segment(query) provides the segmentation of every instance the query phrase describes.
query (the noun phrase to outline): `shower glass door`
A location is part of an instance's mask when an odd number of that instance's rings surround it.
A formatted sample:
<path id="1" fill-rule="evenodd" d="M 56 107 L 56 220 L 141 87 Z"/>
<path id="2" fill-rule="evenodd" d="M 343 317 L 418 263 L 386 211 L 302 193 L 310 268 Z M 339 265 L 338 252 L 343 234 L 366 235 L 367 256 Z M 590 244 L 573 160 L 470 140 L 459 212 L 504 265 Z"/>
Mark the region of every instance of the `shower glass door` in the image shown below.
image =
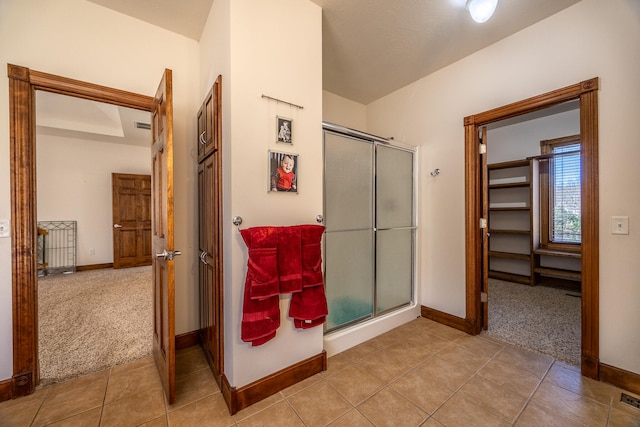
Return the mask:
<path id="1" fill-rule="evenodd" d="M 326 292 L 329 311 L 325 330 L 329 332 L 376 316 L 408 304 L 413 300 L 413 252 L 415 231 L 413 213 L 413 152 L 384 145 L 368 140 L 324 130 L 325 178 L 325 255 L 324 259 Z"/>
<path id="2" fill-rule="evenodd" d="M 374 304 L 374 270 L 373 189 L 374 145 L 369 142 L 325 131 L 324 139 L 325 159 L 325 269 L 326 295 L 329 308 L 326 325 L 327 331 L 372 317 Z"/>

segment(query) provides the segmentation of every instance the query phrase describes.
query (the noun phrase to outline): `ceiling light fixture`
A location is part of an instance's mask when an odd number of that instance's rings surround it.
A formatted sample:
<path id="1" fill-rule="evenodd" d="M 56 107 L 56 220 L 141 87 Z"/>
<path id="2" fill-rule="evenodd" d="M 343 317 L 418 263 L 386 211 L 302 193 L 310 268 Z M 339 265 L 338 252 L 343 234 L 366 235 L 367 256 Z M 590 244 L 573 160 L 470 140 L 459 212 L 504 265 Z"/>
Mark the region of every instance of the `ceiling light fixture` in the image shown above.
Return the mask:
<path id="1" fill-rule="evenodd" d="M 486 22 L 493 14 L 497 6 L 498 0 L 468 0 L 466 7 L 470 14 L 473 20 L 479 23 Z"/>

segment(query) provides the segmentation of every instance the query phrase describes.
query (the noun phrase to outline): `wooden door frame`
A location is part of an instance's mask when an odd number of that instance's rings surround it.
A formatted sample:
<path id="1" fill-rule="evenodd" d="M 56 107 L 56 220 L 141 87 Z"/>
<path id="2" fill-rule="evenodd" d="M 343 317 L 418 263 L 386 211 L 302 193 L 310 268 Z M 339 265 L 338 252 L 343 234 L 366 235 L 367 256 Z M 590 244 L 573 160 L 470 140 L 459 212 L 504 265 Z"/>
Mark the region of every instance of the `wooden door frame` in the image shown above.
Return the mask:
<path id="1" fill-rule="evenodd" d="M 482 326 L 481 317 L 482 313 L 481 296 L 482 273 L 481 269 L 482 249 L 481 231 L 479 227 L 482 197 L 480 185 L 481 167 L 479 157 L 478 129 L 483 125 L 535 111 L 568 101 L 580 100 L 580 134 L 582 145 L 582 169 L 583 173 L 581 186 L 582 230 L 582 254 L 581 263 L 582 273 L 581 368 L 582 375 L 599 380 L 599 193 L 598 160 L 598 100 L 599 78 L 595 77 L 570 86 L 464 118 L 465 134 L 465 182 L 466 294 L 466 324 L 469 333 L 479 334 Z"/>
<path id="2" fill-rule="evenodd" d="M 10 119 L 10 176 L 11 180 L 12 262 L 13 358 L 12 398 L 31 394 L 39 382 L 38 357 L 37 277 L 36 224 L 36 200 L 35 91 L 39 90 L 152 112 L 153 108 L 153 97 L 133 93 L 32 70 L 25 67 L 8 64 Z"/>

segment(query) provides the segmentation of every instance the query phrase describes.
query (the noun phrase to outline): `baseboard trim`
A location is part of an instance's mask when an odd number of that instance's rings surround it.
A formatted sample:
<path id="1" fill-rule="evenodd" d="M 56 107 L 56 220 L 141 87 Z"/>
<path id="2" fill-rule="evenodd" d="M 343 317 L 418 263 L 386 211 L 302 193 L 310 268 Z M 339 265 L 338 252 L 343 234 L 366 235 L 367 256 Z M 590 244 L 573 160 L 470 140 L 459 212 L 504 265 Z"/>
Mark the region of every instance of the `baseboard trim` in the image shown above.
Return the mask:
<path id="1" fill-rule="evenodd" d="M 186 333 L 175 336 L 175 349 L 178 350 L 187 348 L 199 344 L 199 331 L 192 331 Z"/>
<path id="2" fill-rule="evenodd" d="M 6 379 L 8 380 L 4 380 L 0 381 L 0 402 L 1 402 L 12 399 L 13 397 L 13 383 L 12 379 Z"/>
<path id="3" fill-rule="evenodd" d="M 464 332 L 470 334 L 475 335 L 473 321 L 459 317 L 431 308 L 425 306 L 421 306 L 421 316 L 434 321 Z"/>
<path id="4" fill-rule="evenodd" d="M 608 383 L 632 393 L 640 395 L 640 374 L 633 373 L 616 367 L 600 363 L 599 367 L 600 381 Z"/>
<path id="5" fill-rule="evenodd" d="M 102 264 L 84 265 L 80 266 L 76 266 L 76 271 L 85 271 L 103 269 L 113 268 L 113 263 L 104 263 Z"/>
<path id="6" fill-rule="evenodd" d="M 223 383 L 222 392 L 230 412 L 232 416 L 239 411 L 305 379 L 327 369 L 327 361 L 326 352 L 323 350 L 320 354 L 311 357 L 294 365 L 292 365 L 277 372 L 240 388 L 231 387 L 226 377 L 223 374 Z"/>

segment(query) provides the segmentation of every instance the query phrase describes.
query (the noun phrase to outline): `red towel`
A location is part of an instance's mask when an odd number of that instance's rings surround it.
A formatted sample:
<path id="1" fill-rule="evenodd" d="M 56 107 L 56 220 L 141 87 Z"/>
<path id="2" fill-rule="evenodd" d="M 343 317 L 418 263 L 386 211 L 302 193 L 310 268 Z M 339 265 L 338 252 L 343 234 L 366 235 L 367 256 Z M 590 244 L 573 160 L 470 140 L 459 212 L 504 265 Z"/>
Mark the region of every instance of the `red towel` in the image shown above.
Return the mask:
<path id="1" fill-rule="evenodd" d="M 244 291 L 241 328 L 241 339 L 246 342 L 251 342 L 254 346 L 263 344 L 273 338 L 280 323 L 278 267 L 277 258 L 278 232 L 272 227 L 256 227 L 242 230 L 241 234 L 248 248 L 249 259 Z"/>
<path id="2" fill-rule="evenodd" d="M 279 281 L 280 281 L 280 293 L 284 294 L 296 292 L 300 292 L 303 288 L 302 275 L 303 277 L 302 257 L 301 226 L 290 226 L 288 227 L 278 227 L 279 240 L 278 241 L 278 253 L 277 257 Z"/>
<path id="3" fill-rule="evenodd" d="M 328 311 L 323 281 L 322 268 L 321 238 L 324 231 L 324 226 L 316 225 L 306 225 L 300 226 L 301 230 L 302 250 L 302 262 L 303 288 L 301 292 L 293 293 L 289 309 L 289 316 L 294 319 L 294 327 L 305 329 L 324 324 Z"/>

